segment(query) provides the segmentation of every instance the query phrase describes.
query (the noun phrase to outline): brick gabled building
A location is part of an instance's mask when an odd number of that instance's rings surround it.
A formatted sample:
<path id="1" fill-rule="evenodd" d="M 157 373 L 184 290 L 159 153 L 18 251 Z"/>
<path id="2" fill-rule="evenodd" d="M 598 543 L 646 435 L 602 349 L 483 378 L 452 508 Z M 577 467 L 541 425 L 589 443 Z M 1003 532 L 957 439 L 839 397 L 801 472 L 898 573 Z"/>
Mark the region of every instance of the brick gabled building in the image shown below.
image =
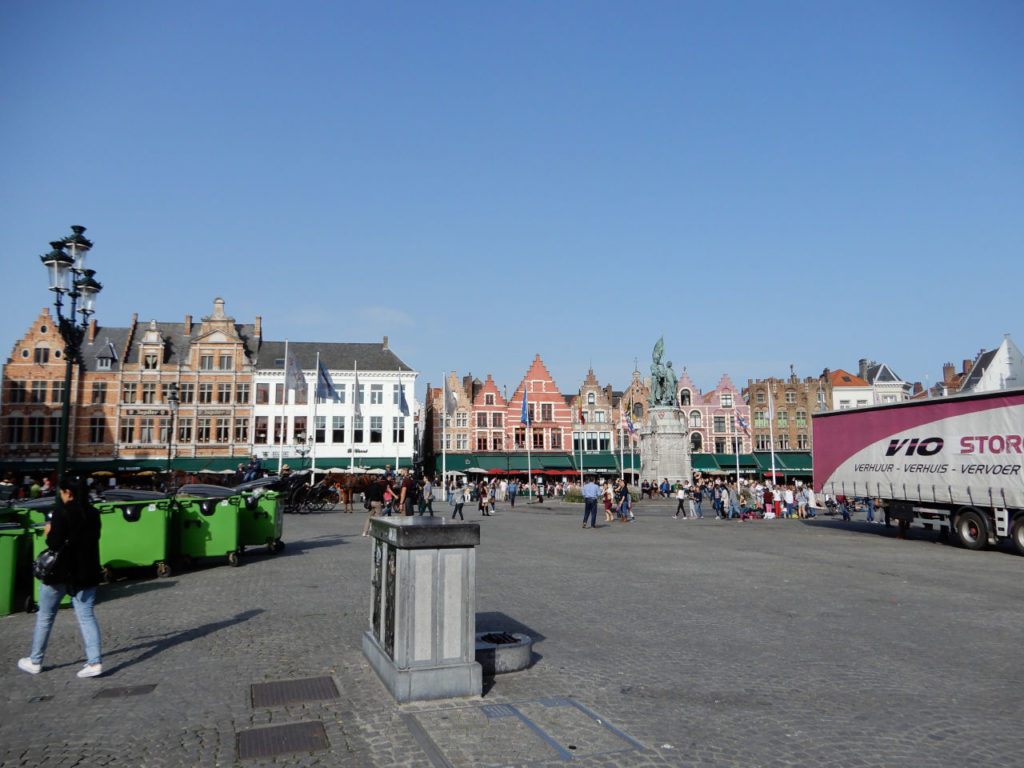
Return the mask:
<path id="1" fill-rule="evenodd" d="M 562 452 L 569 450 L 569 438 L 572 428 L 572 415 L 569 406 L 540 357 L 537 355 L 507 405 L 506 412 L 507 433 L 512 437 L 512 446 L 516 449 L 526 450 L 528 438 L 531 451 L 539 452 L 552 451 Z M 529 409 L 531 426 L 528 432 L 522 421 L 522 408 L 524 392 Z"/>
<path id="2" fill-rule="evenodd" d="M 140 326 L 136 314 L 128 327 L 105 327 L 92 320 L 82 346 L 82 362 L 73 370 L 68 446 L 69 465 L 85 469 L 164 468 L 170 456 L 178 468 L 228 467 L 249 453 L 251 409 L 252 363 L 261 341 L 260 317 L 251 325 L 238 324 L 224 313 L 224 300 L 217 298 L 211 315 L 194 324 L 190 315 L 181 323 L 150 322 Z M 0 450 L 0 460 L 8 470 L 49 471 L 56 462 L 64 372 L 64 344 L 47 309 L 43 311 L 25 336 L 16 345 L 3 371 L 4 400 L 0 412 L 4 438 Z M 176 385 L 180 404 L 172 440 L 169 398 L 172 383 Z"/>

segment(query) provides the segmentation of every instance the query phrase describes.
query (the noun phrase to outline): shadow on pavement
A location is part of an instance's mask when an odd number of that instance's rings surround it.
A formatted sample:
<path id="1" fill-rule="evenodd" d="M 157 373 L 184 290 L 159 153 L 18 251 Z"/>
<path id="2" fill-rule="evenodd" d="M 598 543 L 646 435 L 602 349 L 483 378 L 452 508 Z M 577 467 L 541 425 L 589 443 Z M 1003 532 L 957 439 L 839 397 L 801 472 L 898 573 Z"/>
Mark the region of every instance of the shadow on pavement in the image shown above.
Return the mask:
<path id="1" fill-rule="evenodd" d="M 527 635 L 533 639 L 534 644 L 531 649 L 530 668 L 544 657 L 536 651 L 536 644 L 546 639 L 544 635 L 501 612 L 491 611 L 489 612 L 477 612 L 476 617 L 476 633 L 493 632 L 520 633 Z M 495 684 L 495 675 L 485 673 L 483 678 L 482 695 L 486 696 Z"/>
<path id="2" fill-rule="evenodd" d="M 105 659 L 111 657 L 137 650 L 144 650 L 141 654 L 134 658 L 122 662 L 112 667 L 106 667 L 103 677 L 107 677 L 132 665 L 145 661 L 160 653 L 180 644 L 191 642 L 228 627 L 242 623 L 264 612 L 262 609 L 253 609 L 239 613 L 229 619 L 204 625 L 179 632 L 153 636 L 153 640 L 105 653 Z"/>

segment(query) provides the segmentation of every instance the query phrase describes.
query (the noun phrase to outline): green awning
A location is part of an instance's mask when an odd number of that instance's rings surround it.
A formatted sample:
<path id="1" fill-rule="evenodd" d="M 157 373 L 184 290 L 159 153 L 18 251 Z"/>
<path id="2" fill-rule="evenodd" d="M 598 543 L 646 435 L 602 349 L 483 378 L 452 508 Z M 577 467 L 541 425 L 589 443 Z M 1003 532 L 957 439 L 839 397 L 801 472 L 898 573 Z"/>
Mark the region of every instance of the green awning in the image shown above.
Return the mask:
<path id="1" fill-rule="evenodd" d="M 602 453 L 590 454 L 585 453 L 582 457 L 584 470 L 593 470 L 604 469 L 618 471 L 618 465 L 616 461 L 616 456 L 610 452 L 600 452 Z M 581 457 L 577 453 L 574 457 L 577 465 Z"/>
<path id="2" fill-rule="evenodd" d="M 691 455 L 692 470 L 702 472 L 716 472 L 720 470 L 713 454 L 701 453 L 696 453 Z"/>
<path id="3" fill-rule="evenodd" d="M 620 468 L 627 471 L 635 472 L 639 472 L 641 464 L 639 455 L 633 454 L 625 454 L 620 457 Z"/>
<path id="4" fill-rule="evenodd" d="M 811 453 L 804 451 L 793 451 L 783 452 L 779 451 L 774 454 L 776 472 L 786 474 L 811 474 L 813 465 Z M 772 452 L 760 452 L 753 455 L 761 472 L 770 472 L 772 464 Z"/>

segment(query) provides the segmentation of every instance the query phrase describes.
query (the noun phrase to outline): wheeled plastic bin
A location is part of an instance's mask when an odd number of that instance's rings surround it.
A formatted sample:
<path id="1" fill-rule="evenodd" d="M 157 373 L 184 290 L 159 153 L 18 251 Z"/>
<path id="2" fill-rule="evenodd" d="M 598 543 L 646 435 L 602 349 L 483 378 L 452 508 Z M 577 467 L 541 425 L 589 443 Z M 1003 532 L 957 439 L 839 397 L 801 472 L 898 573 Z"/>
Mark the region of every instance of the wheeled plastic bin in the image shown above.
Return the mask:
<path id="1" fill-rule="evenodd" d="M 17 590 L 21 585 L 26 568 L 28 536 L 24 523 L 13 519 L 13 516 L 3 515 L 0 519 L 6 519 L 10 521 L 0 523 L 0 615 L 8 615 L 20 609 L 16 602 Z"/>
<path id="2" fill-rule="evenodd" d="M 245 546 L 255 546 L 266 545 L 271 553 L 277 553 L 285 549 L 282 541 L 283 523 L 281 496 L 280 492 L 258 489 L 251 493 L 242 493 L 242 504 L 239 510 L 240 528 L 240 546 L 244 552 Z"/>
<path id="3" fill-rule="evenodd" d="M 170 576 L 169 547 L 173 501 L 166 498 L 159 499 L 132 501 L 106 501 L 95 505 L 101 516 L 101 534 L 99 544 L 100 562 L 109 580 L 112 571 L 125 568 L 155 566 L 157 575 L 163 577 Z"/>
<path id="4" fill-rule="evenodd" d="M 226 556 L 230 565 L 235 566 L 240 565 L 239 508 L 243 503 L 240 496 L 230 496 L 222 498 L 191 496 L 197 490 L 185 485 L 175 500 L 174 525 L 176 529 L 178 553 L 186 564 L 200 558 Z"/>

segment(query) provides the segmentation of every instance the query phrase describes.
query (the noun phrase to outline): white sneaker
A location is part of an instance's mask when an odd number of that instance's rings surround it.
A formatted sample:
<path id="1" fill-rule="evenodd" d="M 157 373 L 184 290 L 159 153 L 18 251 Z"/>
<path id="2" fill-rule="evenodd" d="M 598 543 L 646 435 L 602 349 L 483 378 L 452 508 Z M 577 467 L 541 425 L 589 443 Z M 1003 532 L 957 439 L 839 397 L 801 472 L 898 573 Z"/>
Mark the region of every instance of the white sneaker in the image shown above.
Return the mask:
<path id="1" fill-rule="evenodd" d="M 17 664 L 18 668 L 27 673 L 33 675 L 41 673 L 42 668 L 41 664 L 36 664 L 31 661 L 30 657 L 20 658 Z"/>
<path id="2" fill-rule="evenodd" d="M 86 664 L 82 669 L 78 671 L 77 676 L 79 678 L 89 678 L 101 675 L 103 670 L 101 662 L 93 665 Z"/>

